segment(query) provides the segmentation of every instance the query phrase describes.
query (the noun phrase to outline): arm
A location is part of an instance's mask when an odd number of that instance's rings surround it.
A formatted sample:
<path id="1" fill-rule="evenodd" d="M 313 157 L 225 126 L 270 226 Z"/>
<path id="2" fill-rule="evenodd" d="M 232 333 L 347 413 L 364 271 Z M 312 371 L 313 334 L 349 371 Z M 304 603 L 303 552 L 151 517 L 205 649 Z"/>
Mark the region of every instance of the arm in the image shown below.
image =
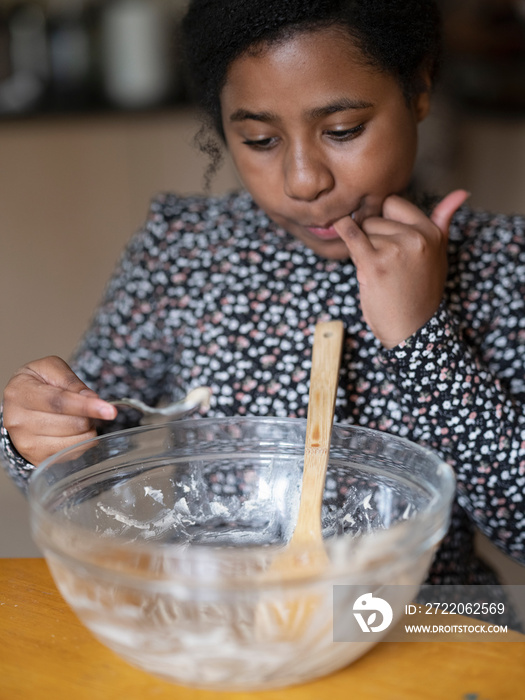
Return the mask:
<path id="1" fill-rule="evenodd" d="M 413 424 L 412 438 L 438 452 L 454 467 L 458 481 L 458 501 L 483 532 L 502 550 L 519 561 L 525 564 L 525 404 L 522 396 L 512 394 L 509 388 L 480 358 L 461 337 L 457 323 L 444 303 L 433 318 L 413 336 L 399 346 L 382 354 L 381 361 L 390 378 L 399 389 L 400 403 L 406 415 L 412 416 Z"/>
<path id="2" fill-rule="evenodd" d="M 449 284 L 456 301 L 443 302 L 447 263 L 443 256 L 452 216 L 467 194 L 458 191 L 445 198 L 428 218 L 414 206 L 396 196 L 386 199 L 382 217 L 364 220 L 362 230 L 348 218 L 338 223 L 357 269 L 363 316 L 384 347 L 379 356 L 391 381 L 398 387 L 398 399 L 405 417 L 410 421 L 410 438 L 424 443 L 441 454 L 457 470 L 459 501 L 483 532 L 508 554 L 525 563 L 525 523 L 523 495 L 525 487 L 525 391 L 522 384 L 525 359 L 524 329 L 525 301 L 525 243 L 523 232 L 514 237 L 503 222 L 488 227 L 483 238 L 481 230 L 473 230 L 473 259 L 462 257 L 463 273 L 454 272 Z M 513 352 L 513 363 L 507 366 L 505 356 Z M 515 228 L 523 231 L 523 221 Z M 509 315 L 509 325 L 505 323 L 505 313 Z M 498 230 L 502 241 L 496 242 Z"/>

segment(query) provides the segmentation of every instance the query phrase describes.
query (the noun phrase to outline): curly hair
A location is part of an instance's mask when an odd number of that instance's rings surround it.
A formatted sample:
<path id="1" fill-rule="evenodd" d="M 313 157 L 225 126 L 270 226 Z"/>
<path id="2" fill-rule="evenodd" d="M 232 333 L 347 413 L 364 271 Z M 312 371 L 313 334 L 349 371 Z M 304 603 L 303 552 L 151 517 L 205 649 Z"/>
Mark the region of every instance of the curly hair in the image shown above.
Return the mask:
<path id="1" fill-rule="evenodd" d="M 193 97 L 222 141 L 224 137 L 221 115 L 220 96 L 230 64 L 244 53 L 258 46 L 279 43 L 301 32 L 311 32 L 321 28 L 336 26 L 342 28 L 359 47 L 370 64 L 395 76 L 407 100 L 427 88 L 422 76 L 429 75 L 433 84 L 438 72 L 441 54 L 441 21 L 436 0 L 191 0 L 182 24 L 182 39 L 187 78 Z M 202 150 L 208 151 L 217 163 L 218 145 L 204 127 L 199 133 L 197 143 Z"/>

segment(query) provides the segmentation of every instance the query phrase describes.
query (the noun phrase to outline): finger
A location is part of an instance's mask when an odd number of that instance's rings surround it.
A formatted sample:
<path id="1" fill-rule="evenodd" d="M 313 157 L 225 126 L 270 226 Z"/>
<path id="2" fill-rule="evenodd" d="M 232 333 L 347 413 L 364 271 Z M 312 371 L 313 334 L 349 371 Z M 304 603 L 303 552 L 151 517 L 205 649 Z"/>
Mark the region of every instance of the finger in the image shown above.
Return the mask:
<path id="1" fill-rule="evenodd" d="M 96 401 L 90 404 L 94 411 L 98 412 L 98 415 L 94 415 L 90 412 L 86 414 L 81 414 L 87 417 L 105 420 L 113 420 L 116 418 L 118 411 L 117 407 L 99 398 L 97 393 L 90 389 L 84 389 L 78 395 L 95 399 Z"/>
<path id="2" fill-rule="evenodd" d="M 95 430 L 95 420 L 86 417 L 43 413 L 31 411 L 21 415 L 20 425 L 26 424 L 31 421 L 32 428 L 31 435 L 34 437 L 42 437 L 59 438 L 80 436 Z M 11 437 L 15 437 L 21 433 L 27 431 L 19 430 L 15 424 L 10 431 Z"/>
<path id="3" fill-rule="evenodd" d="M 7 386 L 4 393 L 5 401 L 5 416 L 9 421 L 20 422 L 15 416 L 20 412 L 33 412 L 85 417 L 94 419 L 111 420 L 117 416 L 117 408 L 102 400 L 90 392 L 86 396 L 85 389 L 81 393 L 77 393 L 46 384 L 31 374 L 20 374 Z"/>
<path id="4" fill-rule="evenodd" d="M 375 248 L 367 235 L 350 216 L 347 216 L 334 223 L 334 228 L 338 234 L 345 243 L 349 251 L 351 258 L 357 267 L 361 261 L 375 252 Z"/>
<path id="5" fill-rule="evenodd" d="M 390 236 L 406 232 L 407 228 L 411 228 L 409 224 L 399 222 L 399 221 L 374 216 L 366 218 L 361 225 L 362 230 L 366 233 L 369 238 L 375 235 L 382 236 Z"/>
<path id="6" fill-rule="evenodd" d="M 32 410 L 100 419 L 105 420 L 113 420 L 117 414 L 117 409 L 110 404 L 98 398 L 98 395 L 84 384 L 61 358 L 54 356 L 50 356 L 30 363 L 19 370 L 6 388 L 5 395 L 13 405 L 19 405 Z"/>
<path id="7" fill-rule="evenodd" d="M 44 383 L 73 392 L 79 393 L 89 389 L 72 370 L 66 362 L 57 356 L 49 356 L 32 362 L 23 367 L 17 374 L 27 374 L 32 375 Z"/>
<path id="8" fill-rule="evenodd" d="M 459 207 L 467 200 L 470 195 L 470 193 L 464 190 L 455 190 L 446 196 L 434 209 L 431 215 L 431 219 L 445 235 L 448 235 L 449 227 L 453 216 Z"/>
<path id="9" fill-rule="evenodd" d="M 95 396 L 88 396 L 83 393 L 77 393 L 56 388 L 57 387 L 45 386 L 40 388 L 32 406 L 33 410 L 55 414 L 95 419 L 110 420 L 114 419 L 117 414 L 117 408 Z"/>
<path id="10" fill-rule="evenodd" d="M 398 195 L 390 195 L 383 201 L 382 214 L 382 219 L 392 222 L 396 222 L 410 226 L 419 227 L 423 222 L 427 221 L 427 217 L 416 205 L 409 201 Z"/>
<path id="11" fill-rule="evenodd" d="M 94 391 L 90 389 L 84 389 L 79 392 L 80 395 L 87 396 L 95 398 L 98 398 L 98 394 Z"/>

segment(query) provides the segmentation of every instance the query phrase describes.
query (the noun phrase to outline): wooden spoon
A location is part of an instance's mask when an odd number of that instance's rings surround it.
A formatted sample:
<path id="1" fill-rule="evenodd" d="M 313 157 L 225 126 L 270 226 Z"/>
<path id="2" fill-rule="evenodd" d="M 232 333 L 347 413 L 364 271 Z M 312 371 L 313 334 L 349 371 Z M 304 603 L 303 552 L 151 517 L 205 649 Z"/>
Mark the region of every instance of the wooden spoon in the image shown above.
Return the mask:
<path id="1" fill-rule="evenodd" d="M 320 573 L 327 566 L 328 558 L 323 545 L 321 515 L 322 502 L 330 447 L 344 331 L 343 324 L 339 321 L 317 323 L 315 327 L 311 370 L 302 485 L 298 518 L 292 537 L 286 547 L 272 562 L 265 574 L 265 579 L 277 582 L 313 576 Z M 266 629 L 266 635 L 276 639 L 291 639 L 301 635 L 316 604 L 316 598 L 299 594 L 286 604 L 261 605 L 257 612 L 257 625 Z"/>
<path id="2" fill-rule="evenodd" d="M 300 545 L 322 547 L 321 511 L 330 447 L 341 358 L 344 329 L 340 321 L 318 323 L 315 327 L 311 370 L 302 485 L 299 511 L 296 526 L 288 548 Z"/>

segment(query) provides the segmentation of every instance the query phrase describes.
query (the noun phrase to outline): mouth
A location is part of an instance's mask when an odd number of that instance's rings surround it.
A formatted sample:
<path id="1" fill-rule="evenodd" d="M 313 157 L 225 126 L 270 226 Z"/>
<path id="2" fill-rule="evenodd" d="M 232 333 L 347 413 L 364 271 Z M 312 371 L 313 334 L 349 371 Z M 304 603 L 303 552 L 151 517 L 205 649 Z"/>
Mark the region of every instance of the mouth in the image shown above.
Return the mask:
<path id="1" fill-rule="evenodd" d="M 333 226 L 325 227 L 320 227 L 316 226 L 312 227 L 308 226 L 310 227 L 306 227 L 309 232 L 316 237 L 322 240 L 331 240 L 335 239 L 340 238 L 339 235 Z"/>
<path id="2" fill-rule="evenodd" d="M 340 237 L 333 225 L 337 219 L 330 223 L 324 226 L 308 226 L 306 227 L 309 232 L 316 237 L 322 240 L 330 240 L 339 239 Z M 350 213 L 351 218 L 355 220 L 355 211 Z"/>

